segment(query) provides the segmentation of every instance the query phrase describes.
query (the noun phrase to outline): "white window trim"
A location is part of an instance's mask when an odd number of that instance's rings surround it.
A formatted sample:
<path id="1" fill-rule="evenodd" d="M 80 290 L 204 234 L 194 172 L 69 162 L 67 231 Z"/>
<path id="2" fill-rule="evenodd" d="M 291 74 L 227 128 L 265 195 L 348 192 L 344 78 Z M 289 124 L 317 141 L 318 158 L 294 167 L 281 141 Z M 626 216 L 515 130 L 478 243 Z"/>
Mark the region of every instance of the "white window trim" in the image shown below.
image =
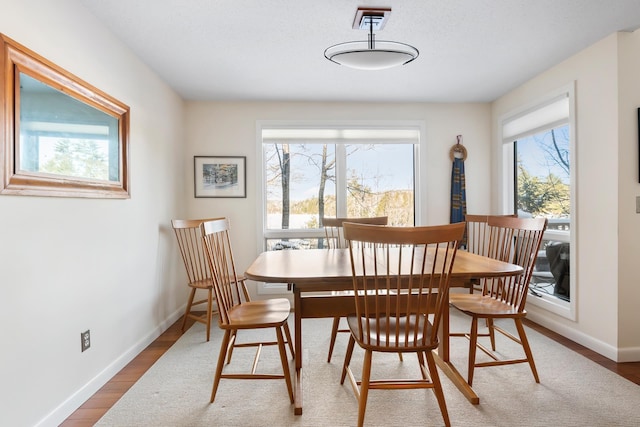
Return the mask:
<path id="1" fill-rule="evenodd" d="M 306 128 L 321 129 L 370 129 L 413 128 L 419 130 L 419 141 L 414 150 L 414 197 L 415 221 L 416 225 L 422 225 L 427 223 L 425 216 L 427 210 L 422 207 L 427 199 L 426 185 L 422 178 L 421 165 L 426 165 L 425 130 L 426 126 L 424 121 L 414 120 L 349 120 L 345 121 L 319 120 L 257 120 L 256 125 L 256 184 L 257 198 L 260 208 L 257 213 L 256 247 L 259 254 L 265 250 L 265 237 L 277 236 L 278 232 L 266 231 L 266 214 L 263 208 L 265 204 L 265 192 L 266 172 L 263 166 L 264 162 L 262 142 L 262 130 L 271 128 L 302 129 Z M 280 295 L 290 293 L 286 284 L 270 284 L 258 282 L 257 291 L 258 295 Z M 307 235 L 311 237 L 321 237 L 325 235 L 315 230 L 297 232 L 298 235 Z M 346 184 L 346 171 L 343 171 L 342 176 L 336 176 L 337 186 Z M 337 205 L 338 215 L 346 213 L 346 207 L 346 206 Z"/>
<path id="2" fill-rule="evenodd" d="M 545 296 L 537 297 L 529 295 L 526 303 L 536 306 L 563 317 L 575 321 L 577 317 L 577 299 L 579 290 L 577 288 L 578 277 L 577 254 L 577 239 L 578 221 L 576 197 L 577 191 L 577 157 L 576 136 L 577 132 L 575 112 L 575 81 L 572 82 L 557 89 L 536 100 L 521 107 L 507 112 L 499 118 L 497 127 L 502 148 L 502 173 L 501 180 L 502 184 L 501 203 L 503 213 L 512 213 L 514 204 L 514 184 L 513 143 L 506 143 L 503 133 L 504 125 L 509 122 L 548 105 L 563 96 L 568 97 L 569 105 L 569 114 L 568 121 L 561 121 L 570 125 L 570 180 L 571 192 L 570 196 L 571 208 L 571 231 L 569 240 L 571 245 L 570 258 L 571 271 L 570 280 L 570 301 L 568 302 L 552 296 Z M 545 238 L 552 238 L 556 240 L 565 240 L 567 236 L 560 236 L 556 233 L 550 231 L 545 233 Z M 560 123 L 556 121 L 532 130 L 538 132 L 555 127 Z M 516 139 L 520 135 L 515 135 L 509 139 Z"/>

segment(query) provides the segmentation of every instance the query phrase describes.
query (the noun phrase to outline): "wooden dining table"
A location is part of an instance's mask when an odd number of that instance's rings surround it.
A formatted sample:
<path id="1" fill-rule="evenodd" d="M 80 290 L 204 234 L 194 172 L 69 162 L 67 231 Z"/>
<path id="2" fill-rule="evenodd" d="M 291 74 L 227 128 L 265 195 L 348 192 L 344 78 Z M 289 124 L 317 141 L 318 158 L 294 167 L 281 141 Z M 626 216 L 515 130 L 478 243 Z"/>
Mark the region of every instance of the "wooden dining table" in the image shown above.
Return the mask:
<path id="1" fill-rule="evenodd" d="M 348 249 L 309 249 L 305 250 L 292 250 L 270 251 L 261 253 L 244 273 L 247 278 L 258 282 L 275 283 L 286 283 L 292 286 L 294 301 L 294 329 L 295 370 L 294 411 L 296 415 L 302 415 L 302 319 L 344 316 L 354 313 L 354 296 L 349 291 L 353 291 L 351 262 Z M 457 253 L 450 282 L 452 287 L 468 287 L 472 281 L 485 277 L 500 277 L 523 274 L 520 266 L 459 250 Z M 437 364 L 472 404 L 479 404 L 479 398 L 450 360 L 449 348 L 449 307 L 447 303 L 441 324 L 440 343 L 436 357 Z"/>

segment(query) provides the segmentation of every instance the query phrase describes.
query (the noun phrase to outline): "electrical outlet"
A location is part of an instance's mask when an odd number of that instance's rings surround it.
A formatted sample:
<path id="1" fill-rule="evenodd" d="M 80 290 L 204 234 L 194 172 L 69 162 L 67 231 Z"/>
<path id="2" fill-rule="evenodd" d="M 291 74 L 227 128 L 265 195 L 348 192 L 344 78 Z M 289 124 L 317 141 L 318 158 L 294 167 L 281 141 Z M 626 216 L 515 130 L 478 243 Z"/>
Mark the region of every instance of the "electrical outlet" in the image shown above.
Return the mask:
<path id="1" fill-rule="evenodd" d="M 81 332 L 81 351 L 83 352 L 88 349 L 90 348 L 90 330 L 88 330 L 84 332 Z"/>

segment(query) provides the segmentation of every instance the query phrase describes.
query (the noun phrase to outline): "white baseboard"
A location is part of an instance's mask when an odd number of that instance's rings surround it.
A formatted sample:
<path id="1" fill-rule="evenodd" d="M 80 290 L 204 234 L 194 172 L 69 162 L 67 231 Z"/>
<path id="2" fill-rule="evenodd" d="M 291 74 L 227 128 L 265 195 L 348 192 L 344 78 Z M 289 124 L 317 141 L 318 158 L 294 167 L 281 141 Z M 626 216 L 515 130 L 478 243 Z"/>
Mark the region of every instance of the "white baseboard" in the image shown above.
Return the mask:
<path id="1" fill-rule="evenodd" d="M 140 353 L 183 315 L 186 304 L 173 313 L 153 330 L 110 364 L 102 371 L 68 398 L 50 413 L 37 423 L 35 427 L 57 427 L 87 400 L 94 394 Z"/>
<path id="2" fill-rule="evenodd" d="M 633 362 L 640 362 L 640 347 L 630 347 L 628 348 L 623 348 L 619 349 L 618 354 L 618 363 Z"/>
<path id="3" fill-rule="evenodd" d="M 526 310 L 528 311 L 527 318 L 536 323 L 594 351 L 614 361 L 619 362 L 619 349 L 600 340 L 594 338 L 582 332 L 569 327 L 548 317 L 532 311 Z"/>

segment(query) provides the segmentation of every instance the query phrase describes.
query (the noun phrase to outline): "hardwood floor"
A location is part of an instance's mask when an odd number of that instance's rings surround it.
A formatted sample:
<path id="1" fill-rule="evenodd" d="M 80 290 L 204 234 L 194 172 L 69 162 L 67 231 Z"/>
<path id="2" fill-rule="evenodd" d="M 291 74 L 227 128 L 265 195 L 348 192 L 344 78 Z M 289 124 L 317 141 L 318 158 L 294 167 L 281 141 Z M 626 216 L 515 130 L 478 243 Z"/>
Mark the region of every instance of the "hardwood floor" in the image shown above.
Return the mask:
<path id="1" fill-rule="evenodd" d="M 60 427 L 84 427 L 93 426 L 135 383 L 182 335 L 181 327 L 182 317 L 160 336 L 117 374 L 63 422 Z M 193 325 L 194 319 L 188 319 L 186 329 Z"/>
<path id="2" fill-rule="evenodd" d="M 178 339 L 181 335 L 181 318 L 151 344 L 61 424 L 60 427 L 82 427 L 93 426 L 126 392 Z M 606 368 L 635 383 L 640 385 L 640 362 L 622 363 L 616 363 L 599 354 L 537 324 L 525 319 L 526 325 L 535 330 L 582 355 Z M 187 328 L 193 324 L 194 320 L 188 319 Z"/>
<path id="3" fill-rule="evenodd" d="M 559 343 L 617 374 L 629 380 L 640 386 L 640 362 L 617 363 L 585 347 L 570 340 L 531 321 L 524 319 L 524 323 L 529 327 L 554 340 Z"/>

